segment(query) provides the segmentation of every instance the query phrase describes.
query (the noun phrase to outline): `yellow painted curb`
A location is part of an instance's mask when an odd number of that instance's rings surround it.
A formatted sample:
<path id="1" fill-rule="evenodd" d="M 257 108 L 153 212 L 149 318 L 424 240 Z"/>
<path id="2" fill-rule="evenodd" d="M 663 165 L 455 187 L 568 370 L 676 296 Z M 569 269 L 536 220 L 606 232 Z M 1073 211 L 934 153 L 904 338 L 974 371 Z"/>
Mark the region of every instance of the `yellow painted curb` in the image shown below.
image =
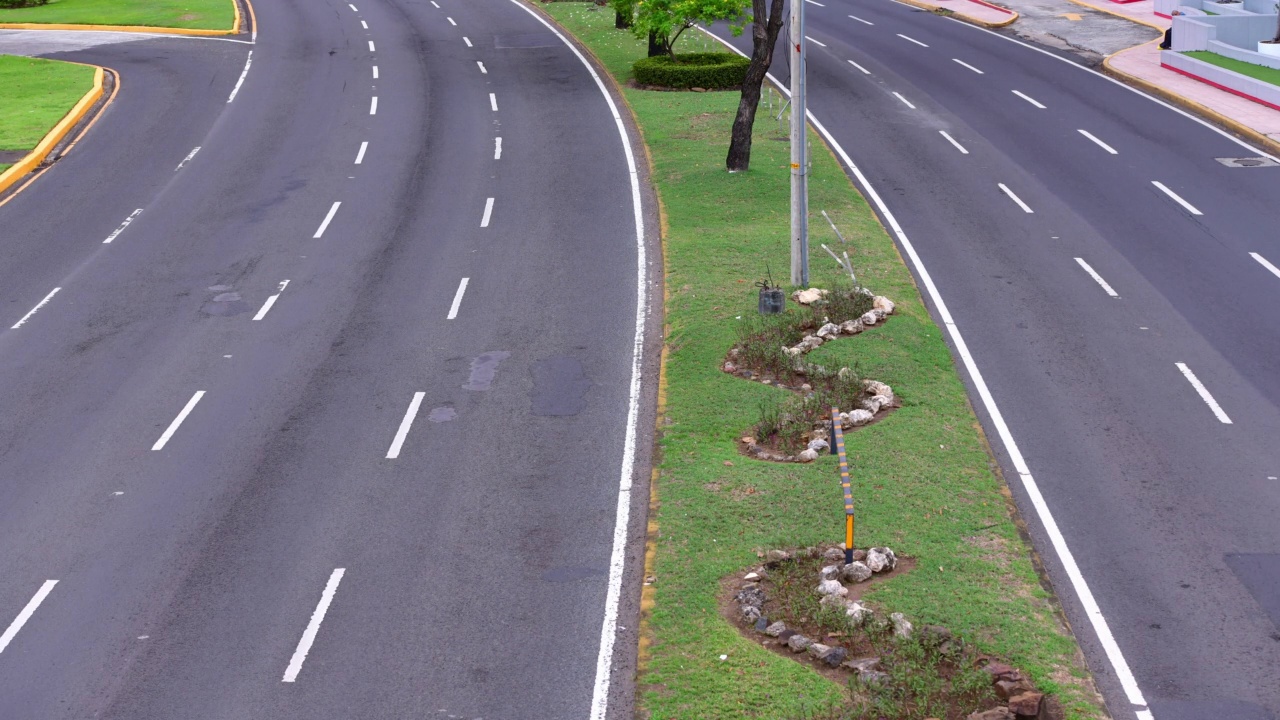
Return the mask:
<path id="1" fill-rule="evenodd" d="M 93 86 L 72 109 L 40 142 L 28 155 L 0 175 L 0 192 L 4 192 L 24 176 L 40 165 L 54 148 L 86 115 L 103 94 L 103 83 L 105 71 L 102 67 L 95 66 L 95 70 Z"/>
<path id="2" fill-rule="evenodd" d="M 1082 0 L 1068 0 L 1072 3 L 1121 18 L 1140 24 L 1151 27 L 1163 33 L 1166 28 L 1155 23 L 1137 18 L 1126 14 L 1120 13 L 1114 10 Z"/>
<path id="3" fill-rule="evenodd" d="M 90 31 L 148 33 L 199 36 L 219 36 L 240 34 L 243 20 L 238 3 L 232 0 L 233 9 L 235 14 L 233 25 L 230 30 L 194 29 L 147 26 L 138 26 L 38 23 L 0 23 L 0 29 L 37 30 Z"/>
<path id="4" fill-rule="evenodd" d="M 980 19 L 962 12 L 953 11 L 948 8 L 944 8 L 940 6 L 920 0 L 899 0 L 900 2 L 923 9 L 932 11 L 941 10 L 945 10 L 959 18 L 974 24 L 989 28 L 999 28 L 1007 26 L 1016 21 L 1021 16 L 1015 11 L 1011 11 L 1012 15 L 1009 19 L 999 22 L 994 23 Z"/>
<path id="5" fill-rule="evenodd" d="M 1280 142 L 1238 121 L 1179 94 L 1149 81 L 1117 69 L 1112 64 L 1112 59 L 1121 54 L 1137 49 L 1140 45 L 1109 56 L 1103 61 L 1103 68 L 1109 74 L 1129 84 L 1139 87 L 1145 91 L 1169 101 L 1205 118 L 1252 142 L 1261 146 L 1271 153 L 1280 155 Z"/>

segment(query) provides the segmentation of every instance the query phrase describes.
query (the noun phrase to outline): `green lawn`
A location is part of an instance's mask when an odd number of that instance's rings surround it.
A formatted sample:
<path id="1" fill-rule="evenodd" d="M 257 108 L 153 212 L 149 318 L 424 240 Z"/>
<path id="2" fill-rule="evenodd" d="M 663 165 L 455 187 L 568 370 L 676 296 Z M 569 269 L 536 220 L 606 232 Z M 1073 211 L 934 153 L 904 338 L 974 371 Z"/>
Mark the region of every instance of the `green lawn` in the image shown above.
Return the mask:
<path id="1" fill-rule="evenodd" d="M 650 718 L 795 718 L 841 696 L 842 688 L 806 667 L 765 650 L 721 618 L 715 601 L 719 579 L 758 563 L 756 549 L 841 542 L 843 523 L 835 462 L 829 455 L 809 466 L 772 464 L 747 459 L 737 453 L 735 442 L 756 420 L 759 399 L 783 391 L 732 377 L 717 369 L 736 338 L 737 317 L 755 312 L 756 288 L 769 263 L 775 279 L 788 273 L 788 144 L 778 141 L 778 123 L 760 113 L 751 172 L 730 176 L 722 167 L 738 93 L 649 92 L 624 88 L 650 150 L 656 186 L 666 211 L 665 250 L 668 390 L 657 488 L 654 606 L 649 616 L 640 701 Z M 858 546 L 885 544 L 918 560 L 918 568 L 869 594 L 872 603 L 921 623 L 940 623 L 1029 672 L 1041 688 L 1059 693 L 1072 719 L 1100 715 L 1073 639 L 1062 627 L 1008 511 L 1008 501 L 941 333 L 930 317 L 891 240 L 815 135 L 811 190 L 814 285 L 831 287 L 839 273 L 816 243 L 839 244 L 818 212 L 825 209 L 851 243 L 846 246 L 865 284 L 898 302 L 898 311 L 886 324 L 821 347 L 809 357 L 830 367 L 857 364 L 863 376 L 890 383 L 904 405 L 890 417 L 847 436 L 858 508 Z M 543 6 L 589 46 L 623 84 L 645 47 L 629 34 L 612 29 L 614 13 L 567 1 Z"/>
<path id="2" fill-rule="evenodd" d="M 228 30 L 233 26 L 235 14 L 232 0 L 52 0 L 49 4 L 36 7 L 0 10 L 0 23 L 55 23 L 62 24 L 144 26 L 195 29 Z"/>
<path id="3" fill-rule="evenodd" d="M 92 86 L 95 71 L 92 67 L 56 61 L 4 55 L 0 55 L 0 150 L 31 150 L 67 114 Z"/>
<path id="4" fill-rule="evenodd" d="M 1280 70 L 1237 60 L 1207 51 L 1190 51 L 1183 54 L 1190 57 L 1275 85 L 1280 85 Z"/>

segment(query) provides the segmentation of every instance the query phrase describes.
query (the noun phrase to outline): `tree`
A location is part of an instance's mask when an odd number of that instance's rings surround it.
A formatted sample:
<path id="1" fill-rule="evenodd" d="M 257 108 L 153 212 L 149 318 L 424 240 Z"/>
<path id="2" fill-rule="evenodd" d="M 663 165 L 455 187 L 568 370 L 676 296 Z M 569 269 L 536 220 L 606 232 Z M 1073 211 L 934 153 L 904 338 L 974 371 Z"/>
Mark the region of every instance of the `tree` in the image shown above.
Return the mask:
<path id="1" fill-rule="evenodd" d="M 762 85 L 772 61 L 774 50 L 783 21 L 784 0 L 752 0 L 752 32 L 753 46 L 751 59 L 742 88 L 739 106 L 732 129 L 730 145 L 725 165 L 730 173 L 749 170 L 753 126 L 760 99 Z M 769 11 L 766 16 L 766 3 Z"/>
<path id="2" fill-rule="evenodd" d="M 631 14 L 631 28 L 638 38 L 649 38 L 649 55 L 665 54 L 675 58 L 675 44 L 683 33 L 696 25 L 709 25 L 727 19 L 736 35 L 748 21 L 745 13 L 753 0 L 611 0 L 611 4 L 616 13 Z"/>

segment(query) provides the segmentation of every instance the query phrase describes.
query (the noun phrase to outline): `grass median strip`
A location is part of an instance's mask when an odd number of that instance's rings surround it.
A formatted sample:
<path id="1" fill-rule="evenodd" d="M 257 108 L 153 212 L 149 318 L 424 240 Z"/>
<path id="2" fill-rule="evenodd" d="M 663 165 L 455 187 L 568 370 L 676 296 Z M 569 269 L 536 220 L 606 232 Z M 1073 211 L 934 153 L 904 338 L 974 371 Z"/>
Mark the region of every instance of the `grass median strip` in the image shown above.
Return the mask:
<path id="1" fill-rule="evenodd" d="M 1192 51 L 1184 53 L 1188 56 L 1244 75 L 1248 77 L 1266 82 L 1271 84 L 1280 86 L 1280 69 L 1271 68 L 1230 58 L 1216 53 L 1205 51 Z"/>
<path id="2" fill-rule="evenodd" d="M 226 30 L 232 27 L 236 15 L 232 0 L 52 0 L 49 4 L 26 8 L 0 9 L 0 23 L 23 23 L 134 26 L 212 30 Z"/>
<path id="3" fill-rule="evenodd" d="M 21 158 L 19 154 L 35 148 L 40 141 L 80 100 L 93 86 L 95 69 L 88 66 L 42 59 L 0 55 L 0 157 L 0 172 Z"/>
<path id="4" fill-rule="evenodd" d="M 758 422 L 759 406 L 784 391 L 728 375 L 719 369 L 742 324 L 755 310 L 755 281 L 787 272 L 789 149 L 776 123 L 761 107 L 750 172 L 730 175 L 723 166 L 738 93 L 648 92 L 626 86 L 623 91 L 648 144 L 657 189 L 665 210 L 667 395 L 654 522 L 657 528 L 645 665 L 641 678 L 641 703 L 650 718 L 803 718 L 848 702 L 847 689 L 745 637 L 719 613 L 720 580 L 759 565 L 758 551 L 836 543 L 844 539 L 841 494 L 833 457 L 808 465 L 760 462 L 738 454 L 736 440 Z M 847 434 L 858 514 L 858 546 L 886 545 L 915 560 L 915 569 L 868 590 L 865 600 L 890 612 L 902 612 L 915 623 L 943 625 L 989 654 L 1029 672 L 1038 687 L 1057 694 L 1072 719 L 1101 715 L 1074 640 L 1062 627 L 1008 510 L 1007 499 L 946 346 L 892 242 L 816 135 L 811 181 L 814 286 L 839 287 L 841 274 L 817 243 L 848 250 L 861 282 L 898 303 L 891 319 L 852 338 L 826 343 L 807 358 L 830 367 L 856 366 L 859 375 L 891 384 L 903 406 L 884 420 Z M 623 86 L 646 47 L 629 33 L 613 29 L 613 14 L 580 2 L 542 6 L 591 49 Z M 816 213 L 825 209 L 850 242 L 843 246 Z M 905 706 L 901 718 L 916 716 Z"/>

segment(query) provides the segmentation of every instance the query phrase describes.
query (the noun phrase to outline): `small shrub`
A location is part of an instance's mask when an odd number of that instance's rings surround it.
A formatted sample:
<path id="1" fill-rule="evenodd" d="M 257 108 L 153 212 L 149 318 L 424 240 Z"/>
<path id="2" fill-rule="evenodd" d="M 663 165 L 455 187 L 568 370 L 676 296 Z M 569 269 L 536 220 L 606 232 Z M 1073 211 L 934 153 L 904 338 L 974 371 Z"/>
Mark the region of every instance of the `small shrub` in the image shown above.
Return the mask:
<path id="1" fill-rule="evenodd" d="M 633 73 L 638 84 L 651 86 L 686 89 L 695 87 L 709 89 L 732 89 L 740 87 L 745 79 L 749 60 L 735 54 L 724 52 L 708 52 L 704 53 L 683 53 L 674 57 L 664 55 L 640 59 L 633 64 Z"/>
<path id="2" fill-rule="evenodd" d="M 46 5 L 49 0 L 0 0 L 0 9 L 13 9 Z"/>

